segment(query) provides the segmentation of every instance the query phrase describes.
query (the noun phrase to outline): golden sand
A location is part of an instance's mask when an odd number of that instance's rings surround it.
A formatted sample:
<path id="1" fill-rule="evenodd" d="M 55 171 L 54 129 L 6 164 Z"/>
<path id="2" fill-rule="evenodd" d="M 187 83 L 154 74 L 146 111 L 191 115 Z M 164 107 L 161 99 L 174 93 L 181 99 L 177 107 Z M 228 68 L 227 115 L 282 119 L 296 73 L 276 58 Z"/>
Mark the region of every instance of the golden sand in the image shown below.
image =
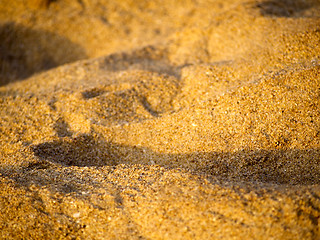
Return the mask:
<path id="1" fill-rule="evenodd" d="M 320 4 L 319 0 L 244 1 L 207 0 L 201 1 L 108 1 L 104 0 L 84 1 L 43 0 L 17 1 L 2 0 L 0 7 L 0 239 L 320 239 Z"/>

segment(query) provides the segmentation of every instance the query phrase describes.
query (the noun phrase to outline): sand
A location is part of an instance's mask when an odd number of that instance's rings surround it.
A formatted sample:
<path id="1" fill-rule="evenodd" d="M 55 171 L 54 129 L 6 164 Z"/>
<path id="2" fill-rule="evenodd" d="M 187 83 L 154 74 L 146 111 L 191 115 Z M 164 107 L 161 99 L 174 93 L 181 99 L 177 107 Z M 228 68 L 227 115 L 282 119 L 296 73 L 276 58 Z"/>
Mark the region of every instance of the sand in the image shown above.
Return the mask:
<path id="1" fill-rule="evenodd" d="M 84 1 L 43 0 L 17 1 L 2 0 L 0 6 L 0 239 L 320 239 L 320 4 L 319 0 L 243 1 L 209 1 L 108 1 L 104 0 Z"/>

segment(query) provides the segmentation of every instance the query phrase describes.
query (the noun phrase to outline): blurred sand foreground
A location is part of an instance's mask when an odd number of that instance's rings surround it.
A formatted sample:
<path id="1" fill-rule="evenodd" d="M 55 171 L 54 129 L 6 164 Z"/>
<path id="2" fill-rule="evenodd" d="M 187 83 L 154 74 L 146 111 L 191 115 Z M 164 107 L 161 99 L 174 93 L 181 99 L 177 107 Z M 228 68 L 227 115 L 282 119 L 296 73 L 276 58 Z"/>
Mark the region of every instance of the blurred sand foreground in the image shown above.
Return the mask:
<path id="1" fill-rule="evenodd" d="M 210 0 L 164 1 L 50 0 L 17 1 L 1 0 L 0 9 L 0 239 L 320 239 L 320 11 L 320 2 L 316 0 Z"/>

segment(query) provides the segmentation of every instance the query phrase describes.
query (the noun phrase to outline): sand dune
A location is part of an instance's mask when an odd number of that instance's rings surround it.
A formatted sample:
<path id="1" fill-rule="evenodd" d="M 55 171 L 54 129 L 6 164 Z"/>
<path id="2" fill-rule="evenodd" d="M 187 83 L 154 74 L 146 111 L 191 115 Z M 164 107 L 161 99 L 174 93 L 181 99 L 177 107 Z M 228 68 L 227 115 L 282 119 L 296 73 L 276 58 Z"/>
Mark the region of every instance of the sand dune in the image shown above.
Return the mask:
<path id="1" fill-rule="evenodd" d="M 0 57 L 0 197 L 0 239 L 278 239 L 319 239 L 320 193 L 320 46 L 320 1 L 113 1 L 43 1 L 0 3 L 0 34 L 2 43 Z"/>

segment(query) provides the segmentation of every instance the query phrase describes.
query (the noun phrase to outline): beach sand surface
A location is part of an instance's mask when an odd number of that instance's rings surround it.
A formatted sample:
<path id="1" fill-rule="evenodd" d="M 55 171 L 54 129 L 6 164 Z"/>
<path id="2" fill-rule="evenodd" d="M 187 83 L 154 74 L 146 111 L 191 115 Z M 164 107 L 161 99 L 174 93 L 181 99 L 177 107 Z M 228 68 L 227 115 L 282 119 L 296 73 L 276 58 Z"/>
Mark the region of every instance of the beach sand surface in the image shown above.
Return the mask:
<path id="1" fill-rule="evenodd" d="M 129 0 L 113 1 L 100 0 L 86 1 L 41 0 L 19 1 L 2 0 L 0 7 L 0 239 L 320 239 L 320 2 L 316 0 L 277 0 L 243 0 L 133 1 Z"/>

